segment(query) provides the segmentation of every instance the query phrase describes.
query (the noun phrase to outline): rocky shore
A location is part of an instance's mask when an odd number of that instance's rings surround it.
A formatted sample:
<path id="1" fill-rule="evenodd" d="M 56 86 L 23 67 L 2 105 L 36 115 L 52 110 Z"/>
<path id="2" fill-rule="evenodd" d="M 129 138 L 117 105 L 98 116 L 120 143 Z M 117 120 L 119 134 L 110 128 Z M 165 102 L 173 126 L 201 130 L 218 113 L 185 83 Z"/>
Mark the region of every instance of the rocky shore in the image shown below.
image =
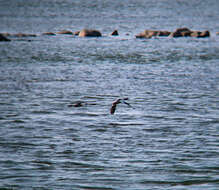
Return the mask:
<path id="1" fill-rule="evenodd" d="M 114 30 L 111 34 L 107 35 L 103 35 L 99 30 L 89 29 L 82 29 L 84 30 L 74 32 L 69 30 L 63 30 L 56 32 L 45 32 L 41 34 L 36 34 L 18 33 L 14 34 L 8 33 L 0 33 L 0 41 L 10 41 L 14 38 L 18 38 L 35 37 L 43 35 L 46 36 L 64 35 L 68 35 L 82 37 L 93 37 L 112 36 L 117 36 L 119 35 L 118 30 Z M 161 30 L 145 30 L 139 34 L 135 35 L 135 38 L 142 38 L 149 39 L 155 37 L 167 37 L 171 38 L 188 37 L 203 38 L 210 37 L 210 31 L 206 30 L 207 31 L 195 31 L 185 27 L 186 28 L 179 28 L 172 32 L 171 31 Z M 219 32 L 216 32 L 216 35 L 219 35 Z"/>

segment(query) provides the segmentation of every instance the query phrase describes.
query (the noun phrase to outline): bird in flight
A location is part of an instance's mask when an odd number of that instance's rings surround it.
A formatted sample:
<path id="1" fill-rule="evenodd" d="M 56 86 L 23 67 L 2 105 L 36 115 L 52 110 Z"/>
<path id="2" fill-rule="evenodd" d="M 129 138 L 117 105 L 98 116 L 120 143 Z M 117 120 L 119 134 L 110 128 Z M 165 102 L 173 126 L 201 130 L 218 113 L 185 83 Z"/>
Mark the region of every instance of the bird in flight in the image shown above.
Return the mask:
<path id="1" fill-rule="evenodd" d="M 128 103 L 124 101 L 129 99 L 127 98 L 119 99 L 121 98 L 117 99 L 112 103 L 112 105 L 110 111 L 111 114 L 114 114 L 116 110 L 117 104 L 123 103 L 129 106 L 129 107 L 133 107 Z"/>

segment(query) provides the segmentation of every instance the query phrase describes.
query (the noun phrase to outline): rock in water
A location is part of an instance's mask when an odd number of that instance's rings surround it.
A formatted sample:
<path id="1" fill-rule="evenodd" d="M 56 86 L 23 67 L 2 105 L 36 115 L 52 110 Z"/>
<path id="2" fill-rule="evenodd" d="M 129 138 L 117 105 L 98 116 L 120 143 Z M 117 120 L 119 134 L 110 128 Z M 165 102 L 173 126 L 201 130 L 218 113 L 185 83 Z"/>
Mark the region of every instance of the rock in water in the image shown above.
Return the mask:
<path id="1" fill-rule="evenodd" d="M 80 32 L 81 31 L 75 31 L 74 34 L 76 36 L 78 36 Z"/>
<path id="2" fill-rule="evenodd" d="M 171 36 L 169 37 L 195 37 L 199 38 L 210 37 L 210 32 L 208 31 L 193 31 L 187 28 L 179 28 L 177 29 L 169 35 Z"/>
<path id="3" fill-rule="evenodd" d="M 155 30 L 145 30 L 145 31 L 140 33 L 136 35 L 136 38 L 150 38 L 154 36 L 169 36 L 170 34 L 170 32 L 169 31 Z"/>
<path id="4" fill-rule="evenodd" d="M 183 37 L 190 36 L 192 32 L 190 29 L 186 28 L 179 28 L 177 29 L 169 35 L 171 36 L 169 37 Z"/>
<path id="5" fill-rule="evenodd" d="M 62 34 L 73 35 L 73 32 L 72 32 L 68 30 L 63 30 L 56 33 L 58 34 Z"/>
<path id="6" fill-rule="evenodd" d="M 115 30 L 110 34 L 113 36 L 118 36 L 119 35 L 117 30 Z"/>
<path id="7" fill-rule="evenodd" d="M 0 34 L 0 41 L 12 41 L 4 36 L 5 35 Z"/>
<path id="8" fill-rule="evenodd" d="M 101 37 L 102 35 L 98 30 L 84 29 L 81 31 L 80 30 L 79 37 Z"/>
<path id="9" fill-rule="evenodd" d="M 56 35 L 55 33 L 51 32 L 45 32 L 41 34 L 43 35 L 47 35 L 51 36 Z"/>

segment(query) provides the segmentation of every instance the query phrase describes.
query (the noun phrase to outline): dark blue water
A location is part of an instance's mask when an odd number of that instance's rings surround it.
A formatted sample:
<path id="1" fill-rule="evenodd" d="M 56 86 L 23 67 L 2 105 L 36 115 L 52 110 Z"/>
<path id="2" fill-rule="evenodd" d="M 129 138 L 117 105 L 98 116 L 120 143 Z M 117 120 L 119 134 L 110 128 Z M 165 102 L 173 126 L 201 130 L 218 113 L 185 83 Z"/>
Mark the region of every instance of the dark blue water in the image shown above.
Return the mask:
<path id="1" fill-rule="evenodd" d="M 219 188 L 219 48 L 219 36 L 215 36 L 219 28 L 219 2 L 215 0 L 207 1 L 136 0 L 118 1 L 84 1 L 51 0 L 39 1 L 10 0 L 12 1 L 0 1 L 0 32 L 19 33 L 35 33 L 38 37 L 22 38 L 11 37 L 11 42 L 0 42 L 0 188 L 17 190 L 42 189 L 48 190 L 53 189 L 59 190 L 84 189 L 119 190 L 170 189 L 215 190 Z M 180 27 L 187 27 L 193 30 L 209 30 L 212 37 L 203 39 L 193 38 L 166 38 L 136 39 L 135 35 L 145 29 L 156 29 L 173 31 Z M 104 36 L 100 38 L 81 38 L 68 35 L 42 36 L 41 32 L 57 32 L 64 29 L 76 31 L 84 28 L 92 28 L 100 30 Z M 112 102 L 118 97 L 128 97 L 132 108 L 123 104 L 119 104 L 114 116 L 109 113 Z M 87 103 L 82 107 L 68 107 L 78 101 Z M 118 29 L 120 35 L 116 37 L 108 36 L 114 29 Z"/>

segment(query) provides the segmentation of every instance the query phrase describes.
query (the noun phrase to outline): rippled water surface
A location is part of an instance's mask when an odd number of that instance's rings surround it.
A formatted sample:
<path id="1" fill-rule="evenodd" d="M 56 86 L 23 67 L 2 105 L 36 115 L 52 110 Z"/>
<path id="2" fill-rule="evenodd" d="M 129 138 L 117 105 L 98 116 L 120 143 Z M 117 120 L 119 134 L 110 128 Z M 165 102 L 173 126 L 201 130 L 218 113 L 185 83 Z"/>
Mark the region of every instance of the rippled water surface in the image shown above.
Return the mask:
<path id="1" fill-rule="evenodd" d="M 20 32 L 38 34 L 36 38 L 19 38 L 11 37 L 12 42 L 0 42 L 0 189 L 27 190 L 31 189 L 60 190 L 81 189 L 121 190 L 170 189 L 214 190 L 219 189 L 219 49 L 219 37 L 215 34 L 219 29 L 219 4 L 217 0 L 207 1 L 136 0 L 118 1 L 95 1 L 78 0 L 74 1 L 57 0 L 35 1 L 13 0 L 0 2 L 0 32 L 16 33 Z M 182 38 L 178 39 L 168 38 L 135 39 L 136 34 L 146 29 L 174 30 L 179 27 L 188 27 L 195 30 L 209 30 L 212 37 L 203 39 L 193 38 Z M 55 32 L 65 29 L 76 31 L 84 28 L 92 28 L 100 30 L 104 36 L 100 38 L 81 38 L 68 35 L 42 36 L 41 32 Z M 109 113 L 112 102 L 119 97 L 127 97 L 132 108 L 120 103 L 114 116 Z M 114 29 L 118 29 L 120 35 L 116 37 L 108 36 Z M 78 101 L 84 101 L 83 107 L 69 106 Z"/>

